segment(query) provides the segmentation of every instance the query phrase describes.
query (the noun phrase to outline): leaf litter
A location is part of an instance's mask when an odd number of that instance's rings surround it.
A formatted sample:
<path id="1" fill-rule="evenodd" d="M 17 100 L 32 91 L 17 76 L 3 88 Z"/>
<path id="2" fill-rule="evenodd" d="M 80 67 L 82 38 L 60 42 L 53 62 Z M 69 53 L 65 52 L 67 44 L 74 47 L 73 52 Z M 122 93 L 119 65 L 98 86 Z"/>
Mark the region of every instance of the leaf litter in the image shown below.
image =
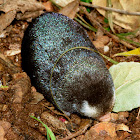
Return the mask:
<path id="1" fill-rule="evenodd" d="M 0 130 L 1 138 L 13 139 L 39 139 L 44 140 L 47 138 L 45 129 L 37 122 L 29 117 L 31 115 L 44 121 L 54 133 L 57 138 L 61 139 L 69 136 L 69 138 L 76 137 L 75 139 L 81 139 L 85 140 L 92 139 L 126 139 L 124 138 L 130 139 L 133 137 L 138 138 L 140 133 L 139 134 L 140 123 L 138 114 L 139 110 L 138 108 L 128 112 L 111 113 L 109 118 L 104 122 L 100 122 L 96 120 L 93 121 L 92 124 L 85 123 L 86 119 L 82 117 L 80 117 L 75 114 L 78 117 L 71 116 L 71 120 L 73 120 L 74 132 L 70 131 L 71 127 L 69 121 L 60 121 L 65 120 L 63 117 L 56 114 L 42 105 L 46 102 L 50 108 L 54 107 L 41 96 L 37 92 L 34 87 L 31 87 L 30 79 L 26 74 L 21 72 L 21 58 L 20 53 L 15 53 L 14 50 L 19 49 L 20 51 L 22 37 L 25 30 L 28 24 L 26 21 L 15 21 L 15 19 L 25 19 L 23 18 L 16 18 L 19 11 L 21 11 L 23 17 L 24 13 L 29 10 L 30 11 L 41 10 L 44 9 L 44 6 L 40 8 L 34 8 L 31 10 L 29 7 L 35 6 L 32 0 L 28 8 L 29 2 L 20 0 L 17 2 L 25 2 L 27 7 L 26 8 L 22 5 L 18 5 L 14 3 L 16 1 L 10 1 L 11 5 L 1 11 L 5 14 L 9 12 L 9 8 L 13 8 L 12 10 L 16 10 L 15 15 L 11 18 L 15 22 L 10 21 L 6 26 L 12 25 L 11 29 L 9 30 L 6 29 L 8 34 L 4 38 L 0 38 L 0 50 L 1 56 L 6 55 L 9 50 L 14 54 L 9 56 L 9 55 L 2 57 L 5 61 L 0 61 L 1 65 L 0 72 L 0 78 L 2 85 L 7 86 L 6 91 L 4 88 L 0 88 L 0 111 L 1 115 Z M 110 36 L 109 39 L 105 44 L 103 39 L 103 44 L 109 46 L 109 51 L 105 53 L 101 49 L 100 51 L 104 54 L 112 58 L 116 61 L 121 62 L 127 62 L 132 61 L 139 62 L 139 56 L 128 56 L 130 57 L 118 56 L 113 58 L 114 54 L 126 51 L 128 51 L 127 47 L 119 43 L 113 41 Z M 90 37 L 95 42 L 97 38 L 97 43 L 99 42 L 98 38 L 95 33 L 94 33 L 89 30 L 87 30 Z M 97 20 L 103 22 L 104 18 L 96 13 Z M 112 64 L 106 60 L 105 61 L 108 69 Z M 101 33 L 100 36 L 102 38 L 109 38 L 103 33 Z M 28 19 L 34 18 L 32 13 Z M 15 44 L 17 44 L 11 48 L 9 46 Z M 39 101 L 35 96 L 40 97 Z M 107 26 L 104 22 L 103 26 Z M 83 127 L 86 131 L 82 131 Z M 40 6 L 40 3 L 36 4 Z M 75 121 L 73 117 L 77 119 Z M 19 9 L 22 7 L 23 6 L 23 9 Z M 6 28 L 5 26 L 2 30 Z M 123 29 L 120 30 L 123 32 Z M 17 7 L 19 8 L 17 11 Z M 19 74 L 16 72 L 20 72 Z M 82 129 L 79 131 L 77 130 Z M 84 126 L 82 124 L 86 125 Z"/>

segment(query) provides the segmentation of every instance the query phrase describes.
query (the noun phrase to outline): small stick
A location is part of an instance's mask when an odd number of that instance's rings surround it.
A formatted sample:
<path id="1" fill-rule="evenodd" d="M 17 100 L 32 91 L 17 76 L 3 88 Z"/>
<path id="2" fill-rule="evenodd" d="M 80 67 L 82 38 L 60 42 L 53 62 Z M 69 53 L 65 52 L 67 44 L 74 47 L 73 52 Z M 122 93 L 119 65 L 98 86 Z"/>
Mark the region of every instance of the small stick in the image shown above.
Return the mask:
<path id="1" fill-rule="evenodd" d="M 79 131 L 76 132 L 71 134 L 71 135 L 68 136 L 62 139 L 58 139 L 61 140 L 68 140 L 78 136 L 84 133 L 85 133 L 85 132 L 88 128 L 89 127 L 90 127 L 92 120 L 85 120 L 85 121 L 84 125 L 81 126 Z"/>
<path id="2" fill-rule="evenodd" d="M 117 9 L 106 7 L 99 6 L 90 4 L 89 3 L 81 2 L 80 1 L 80 5 L 91 7 L 99 9 L 104 9 L 102 10 L 110 11 L 122 14 L 133 16 L 140 16 L 140 12 L 130 12 L 123 10 Z"/>
<path id="3" fill-rule="evenodd" d="M 119 39 L 120 38 L 116 36 L 107 31 L 103 28 L 99 22 L 96 22 L 98 21 L 94 19 L 91 14 L 88 13 L 85 7 L 81 7 L 80 9 L 81 9 L 90 21 L 94 27 L 98 29 L 99 27 L 103 32 L 104 33 L 113 39 L 114 41 L 119 42 L 126 46 L 127 48 L 131 49 L 135 49 L 137 48 L 128 43 L 124 41 Z"/>

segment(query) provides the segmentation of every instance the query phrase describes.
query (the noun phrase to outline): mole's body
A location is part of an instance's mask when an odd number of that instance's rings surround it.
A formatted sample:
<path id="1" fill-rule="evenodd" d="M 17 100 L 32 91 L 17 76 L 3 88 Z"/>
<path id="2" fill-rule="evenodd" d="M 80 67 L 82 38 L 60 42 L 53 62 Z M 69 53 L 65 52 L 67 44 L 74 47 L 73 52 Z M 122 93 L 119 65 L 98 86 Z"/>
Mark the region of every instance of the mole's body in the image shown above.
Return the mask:
<path id="1" fill-rule="evenodd" d="M 22 62 L 23 68 L 31 78 L 32 83 L 36 88 L 40 92 L 49 100 L 55 104 L 56 102 L 59 107 L 64 111 L 70 114 L 76 112 L 82 115 L 90 117 L 97 117 L 107 112 L 112 108 L 114 101 L 114 87 L 111 76 L 105 65 L 103 60 L 98 53 L 84 49 L 76 49 L 66 52 L 58 62 L 53 72 L 51 87 L 52 91 L 55 101 L 54 103 L 50 90 L 50 77 L 53 67 L 55 63 L 58 59 L 61 54 L 74 47 L 85 46 L 89 48 L 96 50 L 85 31 L 79 24 L 65 16 L 55 13 L 45 13 L 39 17 L 34 20 L 29 26 L 26 31 L 23 39 L 22 48 Z"/>

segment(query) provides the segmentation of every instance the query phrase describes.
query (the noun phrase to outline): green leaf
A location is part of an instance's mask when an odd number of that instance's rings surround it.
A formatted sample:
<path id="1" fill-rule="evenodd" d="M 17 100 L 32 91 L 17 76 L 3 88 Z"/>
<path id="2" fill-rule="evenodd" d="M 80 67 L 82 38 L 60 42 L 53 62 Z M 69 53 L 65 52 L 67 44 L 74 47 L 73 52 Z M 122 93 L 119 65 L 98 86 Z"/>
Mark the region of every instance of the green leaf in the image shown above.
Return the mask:
<path id="1" fill-rule="evenodd" d="M 29 116 L 32 118 L 36 120 L 42 124 L 46 129 L 47 133 L 47 140 L 50 140 L 51 137 L 51 140 L 56 140 L 56 139 L 52 131 L 48 128 L 46 124 L 45 124 L 39 119 L 33 116 Z"/>
<path id="2" fill-rule="evenodd" d="M 109 70 L 112 76 L 114 82 L 115 88 L 116 97 L 115 101 L 115 105 L 113 109 L 114 112 L 127 111 L 129 111 L 135 108 L 140 107 L 140 63 L 136 62 L 122 62 L 116 65 L 113 65 Z"/>

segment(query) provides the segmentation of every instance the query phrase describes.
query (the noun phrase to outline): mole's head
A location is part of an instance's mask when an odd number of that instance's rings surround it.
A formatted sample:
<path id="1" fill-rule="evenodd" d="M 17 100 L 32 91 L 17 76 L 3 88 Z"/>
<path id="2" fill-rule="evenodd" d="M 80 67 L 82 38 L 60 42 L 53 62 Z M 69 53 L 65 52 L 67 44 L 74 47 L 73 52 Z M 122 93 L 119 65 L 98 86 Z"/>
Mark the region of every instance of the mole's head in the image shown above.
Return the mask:
<path id="1" fill-rule="evenodd" d="M 77 112 L 85 116 L 94 118 L 99 117 L 105 114 L 111 110 L 113 106 L 114 102 L 114 87 L 112 79 L 110 74 L 108 70 L 102 61 L 100 61 L 96 58 L 91 57 L 90 59 L 81 60 L 76 66 L 76 64 L 71 67 L 70 68 L 66 75 L 65 74 L 64 87 L 63 85 L 64 92 L 63 92 L 66 97 L 68 102 L 66 103 L 70 102 L 72 104 L 71 106 L 72 112 Z M 64 111 L 65 110 L 69 112 L 70 108 L 69 106 L 69 110 L 67 110 L 67 106 L 66 104 Z"/>

